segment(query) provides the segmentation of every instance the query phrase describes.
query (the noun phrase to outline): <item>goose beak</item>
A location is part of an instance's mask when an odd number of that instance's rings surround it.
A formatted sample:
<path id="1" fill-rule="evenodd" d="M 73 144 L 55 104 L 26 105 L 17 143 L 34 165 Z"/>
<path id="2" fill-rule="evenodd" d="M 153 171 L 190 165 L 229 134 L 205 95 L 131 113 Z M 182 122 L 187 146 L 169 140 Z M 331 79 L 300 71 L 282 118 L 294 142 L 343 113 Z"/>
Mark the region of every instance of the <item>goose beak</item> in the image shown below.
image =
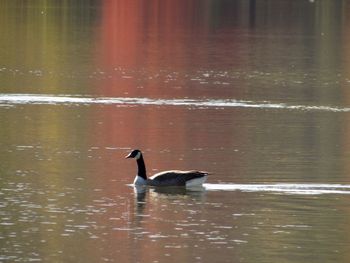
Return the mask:
<path id="1" fill-rule="evenodd" d="M 131 155 L 131 153 L 126 156 L 125 155 L 125 159 L 132 158 Z"/>

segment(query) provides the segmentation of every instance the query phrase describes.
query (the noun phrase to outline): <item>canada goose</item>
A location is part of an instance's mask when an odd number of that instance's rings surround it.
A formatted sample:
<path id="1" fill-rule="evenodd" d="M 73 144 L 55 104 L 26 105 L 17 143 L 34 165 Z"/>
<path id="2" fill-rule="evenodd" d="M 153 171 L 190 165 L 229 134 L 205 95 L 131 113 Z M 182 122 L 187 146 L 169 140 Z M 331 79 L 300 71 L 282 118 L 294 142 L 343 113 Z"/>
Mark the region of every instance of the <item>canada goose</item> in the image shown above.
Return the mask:
<path id="1" fill-rule="evenodd" d="M 180 171 L 176 170 L 164 171 L 156 174 L 149 178 L 147 178 L 145 165 L 144 161 L 143 156 L 140 150 L 134 150 L 124 158 L 135 158 L 137 162 L 138 170 L 137 174 L 134 180 L 134 185 L 164 186 L 185 186 L 189 187 L 194 186 L 199 186 L 203 184 L 206 180 L 208 176 L 207 172 L 198 171 L 192 170 L 194 171 Z"/>

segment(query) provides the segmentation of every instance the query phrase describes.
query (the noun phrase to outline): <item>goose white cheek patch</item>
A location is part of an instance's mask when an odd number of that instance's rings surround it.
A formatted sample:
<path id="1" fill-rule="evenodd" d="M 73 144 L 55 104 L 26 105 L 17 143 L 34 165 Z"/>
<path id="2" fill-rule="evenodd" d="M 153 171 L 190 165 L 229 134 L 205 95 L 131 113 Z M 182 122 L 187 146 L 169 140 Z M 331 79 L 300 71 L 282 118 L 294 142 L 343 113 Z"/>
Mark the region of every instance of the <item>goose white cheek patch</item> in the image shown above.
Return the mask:
<path id="1" fill-rule="evenodd" d="M 136 159 L 140 159 L 141 155 L 141 151 L 140 153 L 139 151 L 135 157 Z"/>

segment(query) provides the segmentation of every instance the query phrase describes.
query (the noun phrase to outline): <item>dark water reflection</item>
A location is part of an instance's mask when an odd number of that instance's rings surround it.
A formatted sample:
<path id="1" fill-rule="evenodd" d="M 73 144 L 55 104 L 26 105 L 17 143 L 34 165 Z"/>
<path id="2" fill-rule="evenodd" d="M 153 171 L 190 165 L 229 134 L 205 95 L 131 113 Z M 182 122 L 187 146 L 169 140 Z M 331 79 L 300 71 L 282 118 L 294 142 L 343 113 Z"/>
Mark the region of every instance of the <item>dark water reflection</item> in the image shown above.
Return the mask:
<path id="1" fill-rule="evenodd" d="M 347 1 L 253 1 L 227 1 L 223 0 L 167 1 L 62 1 L 1 1 L 0 6 L 0 256 L 1 262 L 232 262 L 324 262 L 348 262 L 349 231 L 347 225 L 349 218 L 349 105 L 349 5 Z M 167 169 L 202 169 L 212 172 L 205 188 L 195 191 L 183 189 L 147 189 L 138 192 L 129 186 L 135 172 L 135 164 L 125 161 L 123 157 L 132 148 L 143 149 L 150 174 Z"/>

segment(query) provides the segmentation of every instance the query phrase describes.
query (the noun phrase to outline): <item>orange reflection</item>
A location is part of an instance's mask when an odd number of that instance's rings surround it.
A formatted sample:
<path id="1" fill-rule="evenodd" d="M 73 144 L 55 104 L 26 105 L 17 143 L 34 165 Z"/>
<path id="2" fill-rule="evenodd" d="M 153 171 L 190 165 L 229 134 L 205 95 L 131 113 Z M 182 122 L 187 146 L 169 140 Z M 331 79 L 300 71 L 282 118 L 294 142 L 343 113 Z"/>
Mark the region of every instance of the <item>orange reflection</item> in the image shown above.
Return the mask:
<path id="1" fill-rule="evenodd" d="M 104 96 L 145 97 L 154 97 L 177 96 L 182 98 L 188 96 L 195 96 L 189 88 L 185 91 L 180 87 L 193 85 L 184 77 L 193 67 L 192 63 L 200 64 L 207 59 L 201 53 L 200 47 L 196 46 L 197 42 L 188 42 L 196 39 L 191 35 L 197 35 L 203 46 L 209 31 L 209 1 L 152 1 L 146 5 L 139 1 L 103 1 L 101 27 L 102 31 L 99 47 L 98 66 L 105 75 L 103 79 L 97 81 L 98 93 Z M 104 119 L 103 124 L 97 128 L 104 131 L 104 135 L 98 137 L 102 146 L 111 142 L 116 146 L 146 149 L 151 145 L 155 150 L 171 149 L 181 154 L 188 151 L 188 146 L 191 142 L 197 148 L 207 147 L 209 142 L 207 126 L 196 129 L 190 129 L 193 118 L 188 114 L 187 109 L 178 108 L 165 111 L 155 107 L 139 107 L 131 109 L 125 109 L 106 108 L 99 112 L 93 113 L 99 115 L 96 119 Z M 164 71 L 171 73 L 175 72 L 181 72 L 171 84 L 166 82 L 167 75 Z M 162 164 L 156 164 L 153 168 L 162 169 Z M 151 156 L 146 159 L 150 164 L 154 163 Z M 199 113 L 202 117 L 205 118 L 207 113 L 203 111 Z M 164 129 L 171 131 L 164 134 Z M 173 167 L 163 167 L 168 169 Z"/>
<path id="2" fill-rule="evenodd" d="M 204 11 L 200 16 L 196 15 L 199 11 L 208 10 L 208 1 L 153 1 L 146 4 L 140 1 L 103 1 L 101 32 L 101 39 L 99 47 L 99 61 L 101 70 L 108 76 L 105 82 L 99 86 L 99 92 L 106 95 L 125 95 L 131 92 L 136 95 L 150 93 L 142 89 L 151 90 L 153 95 L 164 94 L 164 89 L 154 92 L 161 88 L 157 79 L 161 70 L 183 70 L 189 68 L 194 60 L 202 59 L 197 43 L 188 43 L 190 35 L 196 34 L 200 37 L 202 32 L 208 31 L 207 18 L 208 12 Z M 136 70 L 136 75 L 142 74 L 137 80 L 134 76 Z M 178 84 L 184 83 L 179 79 Z"/>
<path id="3" fill-rule="evenodd" d="M 210 51 L 214 44 L 210 42 L 211 26 L 213 22 L 212 1 L 179 1 L 161 0 L 144 3 L 140 1 L 104 1 L 102 8 L 100 40 L 98 46 L 97 59 L 101 77 L 96 79 L 97 93 L 102 96 L 143 97 L 151 97 L 161 98 L 165 97 L 196 98 L 203 96 L 201 89 L 191 89 L 193 82 L 187 75 L 205 66 L 212 57 Z M 173 168 L 192 169 L 193 165 L 187 159 L 194 158 L 199 155 L 189 151 L 189 147 L 200 148 L 219 147 L 233 144 L 237 139 L 229 138 L 213 138 L 210 129 L 215 130 L 215 127 L 204 127 L 203 123 L 210 122 L 210 118 L 216 119 L 216 112 L 199 111 L 194 114 L 183 108 L 169 108 L 165 111 L 161 108 L 145 106 L 125 109 L 110 107 L 104 107 L 101 111 L 95 112 L 95 119 L 103 120 L 95 133 L 103 132 L 103 136 L 96 136 L 94 140 L 99 140 L 98 145 L 107 145 L 111 142 L 114 146 L 147 149 L 151 144 L 153 149 L 161 151 L 170 149 L 184 159 L 183 167 L 170 167 L 165 163 L 155 163 L 155 155 L 146 158 L 157 170 Z M 232 122 L 228 125 L 228 132 L 233 132 L 237 118 L 232 117 Z M 231 36 L 227 48 L 231 48 L 235 38 Z M 207 92 L 215 93 L 215 88 L 211 87 Z M 229 89 L 230 95 L 239 89 Z M 239 138 L 241 144 L 245 142 L 244 138 Z M 191 126 L 197 121 L 197 127 Z M 246 137 L 243 132 L 240 136 Z M 195 161 L 200 162 L 198 157 Z"/>
<path id="4" fill-rule="evenodd" d="M 208 60 L 207 53 L 202 54 L 201 45 L 207 47 L 207 39 L 209 31 L 209 1 L 179 1 L 161 0 L 144 3 L 140 1 L 103 1 L 101 29 L 98 57 L 98 67 L 101 71 L 102 78 L 98 79 L 96 85 L 98 89 L 97 93 L 104 96 L 141 97 L 153 97 L 160 98 L 168 96 L 177 96 L 182 98 L 197 95 L 185 92 L 193 92 L 188 89 L 184 91 L 180 87 L 193 85 L 184 76 L 193 69 L 193 63 L 204 66 Z M 117 108 L 113 106 L 107 106 L 100 110 L 93 112 L 94 118 L 101 121 L 101 125 L 95 126 L 94 141 L 95 145 L 137 148 L 144 150 L 149 174 L 154 174 L 153 168 L 158 170 L 173 169 L 197 169 L 211 170 L 210 164 L 203 163 L 200 157 L 201 151 L 193 151 L 193 147 L 197 149 L 206 148 L 217 150 L 219 145 L 230 145 L 234 140 L 230 137 L 215 137 L 215 126 L 210 124 L 210 119 L 214 120 L 217 116 L 216 112 L 206 110 L 191 112 L 187 109 L 179 107 L 167 108 L 143 106 L 122 108 Z M 117 159 L 118 167 L 111 164 L 105 168 L 109 178 L 103 178 L 108 182 L 114 178 L 126 182 L 132 182 L 136 167 L 136 163 Z M 161 258 L 163 253 L 161 247 L 149 253 L 144 242 L 130 239 L 122 233 L 119 238 L 127 240 L 129 246 L 138 251 L 137 258 L 149 261 L 153 258 Z M 153 233 L 159 233 L 159 222 L 149 220 L 141 226 Z M 176 80 L 170 84 L 162 77 L 177 71 Z M 189 255 L 181 252 L 178 256 L 180 261 L 188 261 Z M 115 185 L 105 185 L 104 191 L 114 192 Z M 232 123 L 227 125 L 228 132 L 233 130 L 236 122 L 233 117 Z M 176 220 L 182 220 L 184 215 L 175 215 Z M 111 236 L 111 243 L 117 238 Z M 146 152 L 150 147 L 154 152 Z M 186 37 L 189 35 L 198 37 Z"/>

